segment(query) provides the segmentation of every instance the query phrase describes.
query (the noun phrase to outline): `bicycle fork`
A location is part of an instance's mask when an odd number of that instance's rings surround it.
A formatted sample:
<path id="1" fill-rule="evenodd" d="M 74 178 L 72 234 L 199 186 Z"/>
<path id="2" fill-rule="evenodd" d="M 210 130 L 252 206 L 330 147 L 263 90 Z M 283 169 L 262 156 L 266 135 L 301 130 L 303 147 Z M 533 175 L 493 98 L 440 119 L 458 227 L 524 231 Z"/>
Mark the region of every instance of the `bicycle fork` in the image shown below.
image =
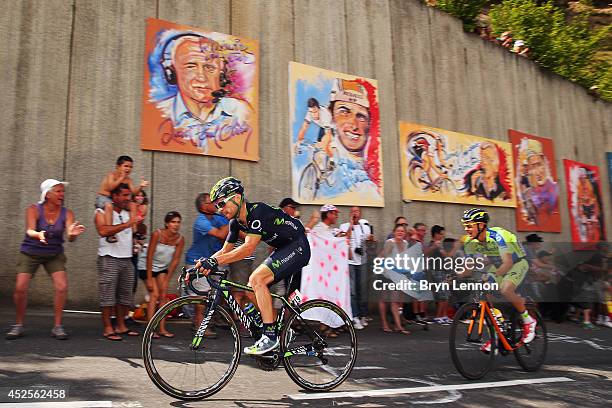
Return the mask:
<path id="1" fill-rule="evenodd" d="M 190 349 L 195 351 L 199 349 L 201 343 L 207 328 L 211 322 L 214 312 L 219 301 L 218 297 L 215 290 L 215 294 L 213 300 L 207 300 L 206 303 L 208 306 L 206 313 L 203 319 L 198 328 L 190 346 Z"/>

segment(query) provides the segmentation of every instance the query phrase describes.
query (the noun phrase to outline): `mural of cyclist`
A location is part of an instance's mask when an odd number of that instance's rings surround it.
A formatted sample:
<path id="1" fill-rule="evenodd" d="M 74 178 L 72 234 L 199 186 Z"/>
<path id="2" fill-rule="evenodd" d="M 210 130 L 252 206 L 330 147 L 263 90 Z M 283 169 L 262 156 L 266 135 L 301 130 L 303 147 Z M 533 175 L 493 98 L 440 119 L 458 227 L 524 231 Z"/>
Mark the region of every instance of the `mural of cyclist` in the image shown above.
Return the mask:
<path id="1" fill-rule="evenodd" d="M 448 170 L 450 167 L 446 159 L 445 143 L 441 135 L 428 131 L 419 131 L 411 133 L 408 137 L 408 152 L 412 158 L 412 162 L 409 167 L 408 173 L 422 169 L 421 174 L 415 175 L 409 175 L 413 183 L 424 190 L 439 191 L 440 187 L 439 181 L 442 179 L 448 179 Z M 433 142 L 433 152 L 431 147 Z"/>
<path id="2" fill-rule="evenodd" d="M 333 84 L 330 95 L 330 109 L 332 116 L 334 136 L 333 143 L 335 150 L 335 159 L 340 177 L 336 177 L 338 181 L 343 183 L 346 190 L 365 192 L 371 194 L 379 194 L 377 185 L 372 179 L 367 169 L 369 164 L 367 155 L 370 138 L 370 126 L 371 122 L 370 103 L 365 86 L 358 81 L 336 78 Z"/>
<path id="3" fill-rule="evenodd" d="M 324 151 L 330 160 L 329 166 L 333 167 L 332 137 L 332 116 L 327 107 L 321 106 L 316 98 L 310 97 L 307 102 L 307 112 L 302 125 L 298 133 L 298 137 L 296 147 L 303 143 L 306 132 L 310 126 L 313 123 L 319 127 L 319 131 L 317 139 L 318 148 Z"/>

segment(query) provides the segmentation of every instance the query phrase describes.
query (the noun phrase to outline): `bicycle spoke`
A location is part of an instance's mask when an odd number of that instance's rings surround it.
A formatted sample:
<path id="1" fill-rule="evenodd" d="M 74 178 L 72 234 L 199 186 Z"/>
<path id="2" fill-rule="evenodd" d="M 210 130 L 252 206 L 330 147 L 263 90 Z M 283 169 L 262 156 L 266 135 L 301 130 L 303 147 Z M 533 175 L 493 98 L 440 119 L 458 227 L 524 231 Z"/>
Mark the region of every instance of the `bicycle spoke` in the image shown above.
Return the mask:
<path id="1" fill-rule="evenodd" d="M 452 358 L 457 370 L 465 377 L 469 379 L 478 379 L 483 377 L 489 370 L 493 362 L 496 345 L 496 340 L 493 327 L 488 323 L 488 319 L 483 319 L 482 326 L 482 332 L 480 332 L 480 325 L 481 313 L 479 304 L 466 304 L 459 309 L 456 314 L 451 329 L 449 344 Z M 487 344 L 489 345 L 488 351 Z"/>
<path id="2" fill-rule="evenodd" d="M 330 390 L 341 384 L 350 374 L 356 358 L 356 337 L 354 329 L 350 320 L 343 311 L 330 302 L 314 300 L 301 306 L 301 312 L 299 317 L 294 315 L 287 321 L 287 325 L 282 334 L 283 356 L 286 371 L 295 382 L 302 387 L 309 390 Z M 340 328 L 344 328 L 344 332 L 334 332 Z"/>
<path id="3" fill-rule="evenodd" d="M 235 371 L 240 357 L 239 342 L 237 330 L 230 316 L 220 308 L 216 309 L 213 318 L 230 325 L 230 330 L 218 330 L 216 339 L 203 338 L 198 350 L 193 350 L 191 346 L 194 335 L 192 328 L 192 321 L 180 312 L 184 306 L 193 306 L 203 304 L 203 299 L 194 297 L 190 298 L 184 297 L 167 304 L 156 314 L 147 327 L 143 341 L 143 357 L 148 374 L 157 386 L 164 392 L 177 398 L 195 400 L 204 398 L 213 394 L 222 388 L 229 380 Z M 166 330 L 175 334 L 171 339 L 161 336 L 157 339 L 152 338 L 152 333 L 158 330 L 160 316 L 175 316 L 166 320 Z"/>

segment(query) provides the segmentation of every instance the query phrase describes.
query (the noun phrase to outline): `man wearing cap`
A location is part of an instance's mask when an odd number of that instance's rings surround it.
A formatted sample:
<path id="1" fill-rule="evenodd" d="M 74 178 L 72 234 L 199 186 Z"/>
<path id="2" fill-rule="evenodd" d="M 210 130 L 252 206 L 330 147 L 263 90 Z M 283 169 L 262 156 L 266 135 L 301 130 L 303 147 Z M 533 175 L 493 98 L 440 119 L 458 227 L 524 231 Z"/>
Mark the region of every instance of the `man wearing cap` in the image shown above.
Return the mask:
<path id="1" fill-rule="evenodd" d="M 62 326 L 62 313 L 67 295 L 66 259 L 63 246 L 65 234 L 70 242 L 74 241 L 86 228 L 75 220 L 73 212 L 63 206 L 65 187 L 68 183 L 52 179 L 46 179 L 40 186 L 41 191 L 40 200 L 37 204 L 33 204 L 26 209 L 26 233 L 18 255 L 16 284 L 13 298 L 16 308 L 16 322 L 6 334 L 7 339 L 11 340 L 22 336 L 24 332 L 23 327 L 27 302 L 27 295 L 30 281 L 41 264 L 52 278 L 55 291 L 54 304 L 54 326 L 51 332 L 52 337 L 65 341 L 68 337 Z"/>
<path id="2" fill-rule="evenodd" d="M 334 205 L 330 204 L 325 204 L 320 209 L 320 213 L 321 221 L 314 226 L 311 230 L 311 232 L 321 235 L 328 235 L 337 236 L 341 234 L 341 231 L 337 228 L 332 227 L 337 223 L 339 211 Z"/>

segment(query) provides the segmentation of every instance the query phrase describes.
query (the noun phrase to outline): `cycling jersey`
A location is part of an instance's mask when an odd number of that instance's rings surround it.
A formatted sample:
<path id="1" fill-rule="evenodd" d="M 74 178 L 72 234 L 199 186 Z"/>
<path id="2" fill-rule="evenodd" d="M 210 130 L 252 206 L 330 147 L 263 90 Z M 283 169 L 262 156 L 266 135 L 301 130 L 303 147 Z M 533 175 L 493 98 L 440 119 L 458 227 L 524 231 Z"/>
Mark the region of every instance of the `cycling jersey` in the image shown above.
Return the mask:
<path id="1" fill-rule="evenodd" d="M 486 238 L 484 242 L 464 236 L 464 251 L 466 255 L 472 255 L 477 254 L 486 255 L 497 268 L 502 263 L 501 256 L 506 253 L 511 253 L 513 263 L 516 263 L 525 258 L 525 252 L 522 246 L 518 241 L 516 235 L 500 227 L 491 227 L 486 229 Z"/>
<path id="2" fill-rule="evenodd" d="M 288 215 L 279 208 L 270 206 L 264 203 L 247 203 L 246 208 L 247 212 L 246 219 L 246 226 L 241 224 L 237 219 L 232 219 L 229 224 L 229 231 L 226 242 L 236 244 L 241 230 L 248 235 L 255 235 L 260 236 L 262 241 L 276 249 L 264 262 L 272 271 L 277 282 L 298 272 L 309 263 L 310 255 L 310 247 L 306 237 L 305 228 L 299 220 Z"/>
<path id="3" fill-rule="evenodd" d="M 513 266 L 504 275 L 500 276 L 495 275 L 496 281 L 500 288 L 505 281 L 512 283 L 514 287 L 518 287 L 524 279 L 529 269 L 529 265 L 525 257 L 525 252 L 522 246 L 518 241 L 516 235 L 500 227 L 492 227 L 486 229 L 486 240 L 484 242 L 464 236 L 464 251 L 466 256 L 478 254 L 482 255 L 486 255 L 493 264 L 489 269 L 489 272 L 494 274 L 502 263 L 501 256 L 506 253 L 510 253 L 512 256 Z"/>

